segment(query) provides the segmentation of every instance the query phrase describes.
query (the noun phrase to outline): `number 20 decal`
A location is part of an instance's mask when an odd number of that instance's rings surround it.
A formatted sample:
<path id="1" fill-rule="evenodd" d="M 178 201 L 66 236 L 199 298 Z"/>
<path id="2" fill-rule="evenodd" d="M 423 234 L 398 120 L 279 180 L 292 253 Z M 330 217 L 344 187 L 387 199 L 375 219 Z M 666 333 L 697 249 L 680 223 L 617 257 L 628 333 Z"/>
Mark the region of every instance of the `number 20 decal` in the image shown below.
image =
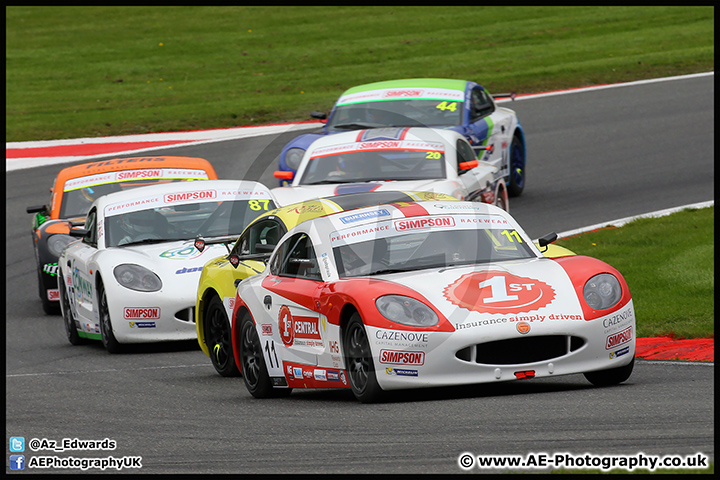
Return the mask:
<path id="1" fill-rule="evenodd" d="M 496 314 L 527 313 L 549 305 L 555 297 L 555 291 L 551 286 L 537 279 L 516 276 L 503 271 L 472 272 L 462 276 L 445 288 L 443 294 L 450 302 L 462 308 L 473 311 Z"/>

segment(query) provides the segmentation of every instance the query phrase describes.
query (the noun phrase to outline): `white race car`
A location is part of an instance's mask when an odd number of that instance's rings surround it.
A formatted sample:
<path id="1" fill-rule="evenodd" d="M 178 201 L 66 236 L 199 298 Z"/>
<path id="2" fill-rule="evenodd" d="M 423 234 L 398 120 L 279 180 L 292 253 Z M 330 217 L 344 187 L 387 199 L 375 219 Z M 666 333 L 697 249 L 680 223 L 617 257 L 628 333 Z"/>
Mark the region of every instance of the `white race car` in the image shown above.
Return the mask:
<path id="1" fill-rule="evenodd" d="M 377 401 L 386 390 L 495 382 L 582 373 L 595 385 L 609 385 L 625 381 L 633 370 L 635 346 L 635 319 L 632 299 L 625 280 L 617 270 L 602 261 L 585 256 L 568 254 L 549 259 L 540 252 L 558 237 L 552 233 L 538 240 L 539 249 L 509 214 L 494 206 L 467 202 L 424 201 L 415 203 L 387 204 L 328 215 L 304 222 L 287 232 L 278 243 L 264 272 L 239 282 L 233 314 L 232 333 L 233 351 L 249 392 L 256 397 L 286 395 L 294 388 L 350 388 L 361 402 Z"/>
<path id="2" fill-rule="evenodd" d="M 298 168 L 297 175 L 289 171 L 275 171 L 276 178 L 293 178 L 291 185 L 272 189 L 273 193 L 280 204 L 285 205 L 317 198 L 352 193 L 389 190 L 422 191 L 446 194 L 462 200 L 475 201 L 496 205 L 508 211 L 508 193 L 505 182 L 497 167 L 487 161 L 479 161 L 473 149 L 464 136 L 455 131 L 420 127 L 406 128 L 380 128 L 340 133 L 318 138 L 307 149 Z"/>
<path id="3" fill-rule="evenodd" d="M 84 343 L 89 339 L 100 340 L 109 352 L 122 351 L 124 344 L 196 339 L 194 310 L 199 278 L 204 262 L 227 251 L 222 245 L 204 245 L 201 240 L 240 235 L 248 224 L 263 212 L 275 208 L 276 204 L 269 190 L 259 183 L 250 181 L 208 180 L 201 182 L 183 182 L 144 187 L 106 195 L 95 200 L 88 213 L 84 229 L 73 229 L 69 234 L 83 238 L 66 246 L 59 259 L 59 286 L 61 309 L 69 342 L 75 345 Z"/>

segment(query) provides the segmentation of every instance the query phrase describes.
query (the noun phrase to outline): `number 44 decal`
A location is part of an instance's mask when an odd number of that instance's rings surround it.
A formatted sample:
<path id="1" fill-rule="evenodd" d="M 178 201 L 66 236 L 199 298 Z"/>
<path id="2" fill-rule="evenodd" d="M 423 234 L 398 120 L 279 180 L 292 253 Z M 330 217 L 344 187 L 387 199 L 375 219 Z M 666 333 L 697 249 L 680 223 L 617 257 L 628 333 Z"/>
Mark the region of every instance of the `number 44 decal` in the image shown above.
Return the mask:
<path id="1" fill-rule="evenodd" d="M 555 297 L 555 291 L 551 286 L 540 280 L 526 277 L 517 276 L 504 271 L 487 271 L 485 272 L 475 272 L 463 275 L 444 289 L 443 294 L 450 302 L 462 308 L 476 312 L 498 314 L 525 313 L 542 308 L 550 304 Z"/>

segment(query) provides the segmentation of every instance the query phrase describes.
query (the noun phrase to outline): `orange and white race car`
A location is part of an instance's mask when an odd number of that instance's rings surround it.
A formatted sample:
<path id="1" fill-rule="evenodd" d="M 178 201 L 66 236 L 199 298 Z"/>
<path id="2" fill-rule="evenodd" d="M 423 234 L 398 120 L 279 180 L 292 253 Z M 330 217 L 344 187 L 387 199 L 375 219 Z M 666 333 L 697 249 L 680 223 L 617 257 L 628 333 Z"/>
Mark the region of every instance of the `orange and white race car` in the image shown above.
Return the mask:
<path id="1" fill-rule="evenodd" d="M 51 188 L 51 200 L 49 205 L 27 207 L 26 212 L 35 214 L 31 231 L 37 265 L 38 290 L 44 311 L 48 314 L 56 314 L 60 312 L 58 288 L 58 259 L 62 251 L 68 244 L 78 239 L 68 235 L 72 224 L 84 224 L 88 210 L 95 199 L 106 194 L 142 186 L 181 181 L 217 179 L 217 175 L 210 162 L 202 158 L 174 156 L 143 156 L 141 157 L 119 158 L 75 165 L 62 169 L 56 177 Z"/>

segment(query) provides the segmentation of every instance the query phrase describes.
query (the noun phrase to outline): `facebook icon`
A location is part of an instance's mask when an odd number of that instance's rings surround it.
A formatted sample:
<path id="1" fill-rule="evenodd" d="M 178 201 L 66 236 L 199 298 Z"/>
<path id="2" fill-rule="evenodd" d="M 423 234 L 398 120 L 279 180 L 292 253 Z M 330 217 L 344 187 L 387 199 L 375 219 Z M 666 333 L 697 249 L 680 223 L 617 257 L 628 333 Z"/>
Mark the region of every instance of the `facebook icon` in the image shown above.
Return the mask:
<path id="1" fill-rule="evenodd" d="M 11 470 L 24 470 L 25 466 L 25 459 L 24 455 L 10 455 L 9 464 Z"/>

